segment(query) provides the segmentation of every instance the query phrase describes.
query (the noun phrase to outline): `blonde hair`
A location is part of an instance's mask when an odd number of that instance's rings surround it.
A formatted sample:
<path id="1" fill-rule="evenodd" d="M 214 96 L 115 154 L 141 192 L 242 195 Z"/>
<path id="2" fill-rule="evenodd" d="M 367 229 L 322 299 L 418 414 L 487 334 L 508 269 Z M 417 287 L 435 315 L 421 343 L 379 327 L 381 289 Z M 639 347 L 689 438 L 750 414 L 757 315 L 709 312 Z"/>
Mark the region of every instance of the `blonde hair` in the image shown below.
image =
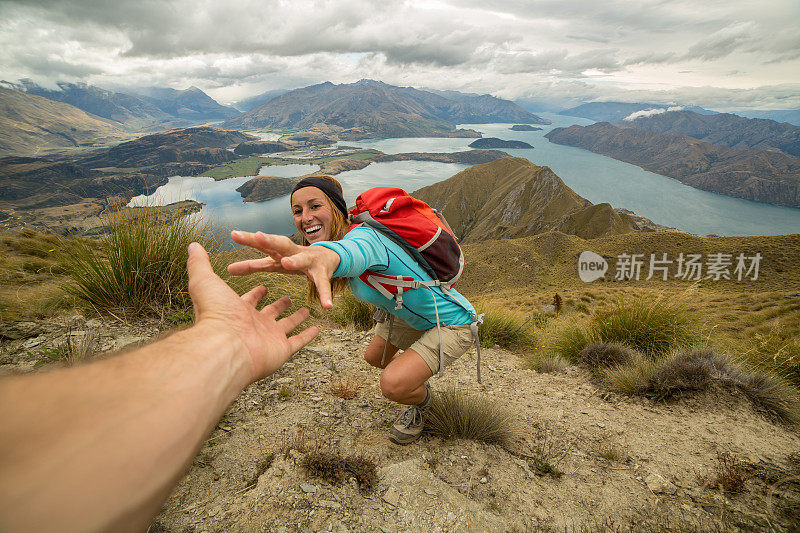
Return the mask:
<path id="1" fill-rule="evenodd" d="M 327 240 L 333 241 L 342 239 L 349 231 L 350 225 L 343 213 L 337 208 L 333 204 L 327 194 L 323 192 L 324 196 L 332 212 L 332 222 L 329 235 Z M 348 284 L 348 278 L 333 278 L 331 282 L 332 296 L 340 294 Z M 319 294 L 314 282 L 308 279 L 308 287 L 307 298 L 310 303 L 319 299 Z M 333 183 L 340 192 L 344 192 L 339 181 L 329 175 L 319 174 L 313 176 L 323 178 Z M 303 246 L 308 246 L 309 242 L 301 232 Z"/>

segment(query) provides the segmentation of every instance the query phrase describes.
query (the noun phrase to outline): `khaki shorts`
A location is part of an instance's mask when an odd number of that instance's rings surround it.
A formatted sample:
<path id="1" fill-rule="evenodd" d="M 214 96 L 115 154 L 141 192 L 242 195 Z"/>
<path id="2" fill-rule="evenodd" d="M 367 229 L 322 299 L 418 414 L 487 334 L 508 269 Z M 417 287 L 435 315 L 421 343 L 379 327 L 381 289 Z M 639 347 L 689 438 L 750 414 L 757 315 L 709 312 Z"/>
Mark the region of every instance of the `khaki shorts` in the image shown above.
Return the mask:
<path id="1" fill-rule="evenodd" d="M 390 343 L 402 350 L 412 349 L 422 357 L 434 375 L 439 371 L 439 333 L 436 327 L 426 330 L 418 330 L 411 327 L 402 319 L 395 317 L 392 327 Z M 445 368 L 462 356 L 476 342 L 469 325 L 441 326 L 441 336 L 444 364 Z M 386 341 L 389 331 L 389 322 L 388 318 L 384 321 L 378 322 L 375 328 L 375 334 Z"/>

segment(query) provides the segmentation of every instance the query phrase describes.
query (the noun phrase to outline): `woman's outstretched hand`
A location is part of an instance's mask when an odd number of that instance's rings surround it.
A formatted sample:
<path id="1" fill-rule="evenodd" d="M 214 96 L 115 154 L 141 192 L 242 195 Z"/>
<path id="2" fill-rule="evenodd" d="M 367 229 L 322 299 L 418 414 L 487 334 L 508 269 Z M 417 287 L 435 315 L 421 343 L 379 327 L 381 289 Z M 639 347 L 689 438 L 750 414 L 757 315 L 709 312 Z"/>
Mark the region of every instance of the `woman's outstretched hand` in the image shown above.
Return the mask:
<path id="1" fill-rule="evenodd" d="M 330 280 L 339 265 L 339 255 L 329 249 L 321 246 L 310 247 L 298 245 L 291 241 L 288 237 L 277 235 L 239 231 L 233 231 L 230 236 L 236 243 L 254 248 L 268 255 L 268 257 L 231 263 L 227 268 L 230 273 L 236 275 L 244 275 L 256 272 L 275 272 L 289 274 L 303 274 L 309 277 L 314 283 L 320 296 L 320 302 L 323 308 L 329 309 L 333 307 Z"/>

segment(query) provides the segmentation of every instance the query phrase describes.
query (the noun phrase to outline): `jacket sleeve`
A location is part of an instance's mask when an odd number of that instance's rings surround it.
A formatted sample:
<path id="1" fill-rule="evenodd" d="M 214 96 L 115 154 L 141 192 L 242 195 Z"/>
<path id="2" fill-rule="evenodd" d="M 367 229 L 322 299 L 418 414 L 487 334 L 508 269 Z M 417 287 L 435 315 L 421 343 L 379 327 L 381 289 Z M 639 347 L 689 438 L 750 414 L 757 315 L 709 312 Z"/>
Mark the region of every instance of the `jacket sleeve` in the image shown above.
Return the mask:
<path id="1" fill-rule="evenodd" d="M 352 230 L 339 241 L 323 241 L 311 244 L 311 246 L 323 246 L 337 253 L 340 258 L 339 266 L 332 277 L 348 278 L 359 277 L 366 269 L 379 272 L 388 269 L 389 252 L 380 235 L 372 228 L 357 227 Z"/>

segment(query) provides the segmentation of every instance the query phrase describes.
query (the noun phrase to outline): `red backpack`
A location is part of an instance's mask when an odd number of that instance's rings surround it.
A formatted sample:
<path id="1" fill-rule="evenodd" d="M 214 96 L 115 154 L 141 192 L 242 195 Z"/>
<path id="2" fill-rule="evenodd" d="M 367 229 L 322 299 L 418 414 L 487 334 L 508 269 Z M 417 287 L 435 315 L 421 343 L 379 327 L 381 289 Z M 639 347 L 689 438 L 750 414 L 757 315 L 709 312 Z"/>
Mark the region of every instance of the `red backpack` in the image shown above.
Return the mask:
<path id="1" fill-rule="evenodd" d="M 391 299 L 396 298 L 396 309 L 402 308 L 402 294 L 405 289 L 427 286 L 440 286 L 445 292 L 457 282 L 463 272 L 464 264 L 463 253 L 452 230 L 442 216 L 425 202 L 412 197 L 401 188 L 375 187 L 359 195 L 355 206 L 349 213 L 351 222 L 372 227 L 399 245 L 419 264 L 434 281 L 415 280 L 409 277 L 399 280 L 394 276 L 389 276 L 367 271 L 360 277 L 363 281 Z M 397 296 L 387 296 L 387 292 Z"/>
<path id="2" fill-rule="evenodd" d="M 358 196 L 355 207 L 348 212 L 352 227 L 363 224 L 377 230 L 403 248 L 431 277 L 433 281 L 419 280 L 405 276 L 391 276 L 366 270 L 359 278 L 390 300 L 395 300 L 395 309 L 402 309 L 402 295 L 405 290 L 424 288 L 439 287 L 446 295 L 461 276 L 464 268 L 464 255 L 452 230 L 442 215 L 423 201 L 414 198 L 400 188 L 378 187 L 368 190 Z M 473 316 L 472 328 L 478 347 L 478 380 L 480 383 L 480 351 L 477 328 L 482 321 L 482 316 Z M 436 310 L 437 328 L 441 327 L 434 294 L 434 306 Z M 440 374 L 442 369 L 443 357 L 440 341 Z M 390 315 L 389 336 L 394 315 Z"/>

